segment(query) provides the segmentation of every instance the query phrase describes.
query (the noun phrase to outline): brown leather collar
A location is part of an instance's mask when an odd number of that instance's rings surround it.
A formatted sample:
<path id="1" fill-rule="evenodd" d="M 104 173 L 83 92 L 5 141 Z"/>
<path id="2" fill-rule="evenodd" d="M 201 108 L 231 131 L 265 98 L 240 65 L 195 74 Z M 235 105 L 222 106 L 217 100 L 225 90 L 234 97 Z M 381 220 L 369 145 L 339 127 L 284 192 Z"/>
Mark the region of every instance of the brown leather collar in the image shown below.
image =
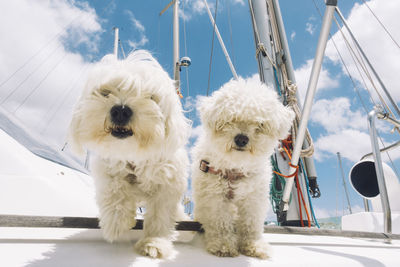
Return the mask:
<path id="1" fill-rule="evenodd" d="M 217 175 L 228 181 L 228 191 L 226 195 L 227 199 L 233 199 L 234 197 L 234 191 L 233 193 L 234 188 L 231 185 L 233 182 L 241 179 L 245 177 L 245 175 L 241 172 L 240 172 L 235 169 L 225 169 L 224 171 L 220 169 L 216 169 L 213 167 L 209 166 L 209 162 L 205 161 L 206 160 L 202 160 L 200 161 L 200 165 L 199 167 L 201 171 L 212 174 Z"/>
<path id="2" fill-rule="evenodd" d="M 210 173 L 212 174 L 221 176 L 223 178 L 228 180 L 232 182 L 240 179 L 244 177 L 246 176 L 241 172 L 240 172 L 235 169 L 225 169 L 225 171 L 224 171 L 220 169 L 216 169 L 213 167 L 209 166 L 209 162 L 205 161 L 206 160 L 201 160 L 200 163 L 200 170 L 206 173 Z"/>

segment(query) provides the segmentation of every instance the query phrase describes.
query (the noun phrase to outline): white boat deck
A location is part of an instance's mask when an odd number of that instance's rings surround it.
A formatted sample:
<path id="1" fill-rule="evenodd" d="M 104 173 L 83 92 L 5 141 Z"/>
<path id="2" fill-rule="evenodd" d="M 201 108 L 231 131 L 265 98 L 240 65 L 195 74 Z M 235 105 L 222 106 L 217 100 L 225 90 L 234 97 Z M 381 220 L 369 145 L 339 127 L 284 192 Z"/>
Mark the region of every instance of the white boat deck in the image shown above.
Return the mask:
<path id="1" fill-rule="evenodd" d="M 12 228 L 0 227 L 0 266 L 41 266 L 135 266 L 205 266 L 209 267 L 214 266 L 324 266 L 400 266 L 400 240 L 393 240 L 390 244 L 378 239 L 367 239 L 343 237 L 288 234 L 264 234 L 264 238 L 270 242 L 272 250 L 272 257 L 268 260 L 262 260 L 241 255 L 234 258 L 220 258 L 206 252 L 201 234 L 189 232 L 180 232 L 181 236 L 175 243 L 175 254 L 167 259 L 153 259 L 139 255 L 134 251 L 133 246 L 135 242 L 141 235 L 141 230 L 132 230 L 131 235 L 126 241 L 112 244 L 108 243 L 102 239 L 100 230 L 65 229 L 55 228 Z"/>
<path id="2" fill-rule="evenodd" d="M 132 230 L 128 241 L 114 244 L 104 242 L 99 229 L 42 228 L 6 227 L 7 223 L 0 227 L 0 267 L 29 266 L 74 267 L 85 266 L 161 266 L 183 266 L 187 267 L 204 266 L 208 267 L 219 266 L 330 266 L 400 266 L 400 238 L 389 244 L 378 238 L 356 238 L 332 236 L 310 235 L 299 234 L 303 228 L 283 234 L 280 228 L 269 228 L 269 233 L 264 234 L 264 238 L 271 244 L 273 253 L 270 260 L 261 260 L 244 256 L 233 258 L 220 258 L 207 253 L 200 234 L 188 232 L 179 232 L 186 237 L 181 237 L 175 244 L 176 253 L 169 259 L 151 259 L 137 254 L 132 247 L 141 234 L 142 230 Z M 0 160 L 2 164 L 0 170 L 0 215 L 8 214 L 52 216 L 72 216 L 95 217 L 98 213 L 94 199 L 93 182 L 92 178 L 84 174 L 36 156 L 0 130 Z"/>

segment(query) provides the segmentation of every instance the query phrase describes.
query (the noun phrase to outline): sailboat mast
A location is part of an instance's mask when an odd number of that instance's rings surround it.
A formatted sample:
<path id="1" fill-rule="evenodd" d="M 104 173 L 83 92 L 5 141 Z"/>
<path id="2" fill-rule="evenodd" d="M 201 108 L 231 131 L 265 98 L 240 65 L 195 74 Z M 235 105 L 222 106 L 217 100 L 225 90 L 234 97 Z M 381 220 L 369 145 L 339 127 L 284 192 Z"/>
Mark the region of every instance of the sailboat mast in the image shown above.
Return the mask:
<path id="1" fill-rule="evenodd" d="M 119 35 L 119 28 L 117 27 L 112 28 L 114 29 L 114 49 L 113 53 L 116 58 L 118 59 L 118 51 Z"/>
<path id="2" fill-rule="evenodd" d="M 352 213 L 352 211 L 350 202 L 349 195 L 347 187 L 345 180 L 345 177 L 342 164 L 341 156 L 340 152 L 337 152 L 337 154 L 339 165 L 341 172 L 343 184 L 344 190 L 345 188 L 346 199 L 347 197 L 348 208 L 351 215 Z"/>
<path id="3" fill-rule="evenodd" d="M 293 84 L 296 84 L 296 80 L 294 72 L 292 60 L 290 51 L 286 35 L 286 33 L 278 0 L 271 0 L 274 9 L 278 32 L 285 59 L 283 63 L 285 66 L 288 78 Z M 306 170 L 309 180 L 314 180 L 315 182 L 317 178 L 317 174 L 313 158 L 311 157 L 305 157 L 304 160 Z M 299 97 L 296 91 L 297 104 L 301 111 L 302 107 L 302 104 Z M 307 148 L 311 146 L 306 138 L 302 147 Z"/>
<path id="4" fill-rule="evenodd" d="M 279 25 L 280 12 L 276 12 L 275 7 L 279 5 L 271 1 L 259 0 L 249 0 L 249 5 L 253 27 L 256 49 L 256 56 L 258 61 L 260 80 L 276 90 L 280 93 L 284 92 L 286 85 L 279 80 L 284 68 L 291 74 L 286 77 L 295 84 L 294 73 L 290 58 L 290 55 L 284 30 L 282 18 Z M 304 202 L 301 204 L 295 196 L 293 199 L 284 211 L 282 204 L 289 204 L 288 202 L 282 201 L 277 212 L 278 222 L 282 225 L 304 225 L 304 220 L 308 221 L 309 226 L 312 219 L 307 211 L 311 208 L 308 198 L 304 198 Z M 302 192 L 308 192 L 306 177 L 304 173 L 298 173 L 299 188 L 290 187 L 286 189 L 289 194 L 298 195 Z M 289 160 L 276 151 L 275 156 L 276 164 L 280 171 L 285 174 L 290 174 L 294 172 L 289 170 Z M 316 179 L 315 167 L 314 171 L 311 176 Z M 284 95 L 282 95 L 282 101 L 284 101 Z"/>
<path id="5" fill-rule="evenodd" d="M 256 45 L 256 54 L 258 63 L 260 79 L 263 82 L 274 88 L 274 74 L 273 65 L 272 50 L 270 38 L 270 24 L 269 20 L 267 16 L 268 12 L 267 11 L 266 1 L 249 0 L 249 4 L 254 32 L 254 34 Z"/>
<path id="6" fill-rule="evenodd" d="M 305 101 L 298 131 L 298 135 L 294 147 L 291 162 L 290 173 L 294 173 L 296 170 L 296 168 L 291 166 L 297 166 L 299 162 L 300 154 L 305 136 L 308 120 L 311 112 L 312 104 L 317 87 L 318 80 L 326 47 L 328 39 L 334 13 L 335 9 L 337 5 L 337 0 L 328 0 L 326 3 L 326 8 L 324 16 L 315 57 L 312 68 Z M 284 204 L 283 210 L 288 210 L 289 206 L 290 193 L 292 189 L 294 181 L 294 177 L 286 180 L 287 182 L 283 194 L 282 200 Z"/>
<path id="7" fill-rule="evenodd" d="M 181 91 L 180 90 L 180 70 L 179 49 L 179 0 L 175 0 L 174 2 L 173 13 L 173 58 L 174 74 L 174 78 L 177 92 Z"/>

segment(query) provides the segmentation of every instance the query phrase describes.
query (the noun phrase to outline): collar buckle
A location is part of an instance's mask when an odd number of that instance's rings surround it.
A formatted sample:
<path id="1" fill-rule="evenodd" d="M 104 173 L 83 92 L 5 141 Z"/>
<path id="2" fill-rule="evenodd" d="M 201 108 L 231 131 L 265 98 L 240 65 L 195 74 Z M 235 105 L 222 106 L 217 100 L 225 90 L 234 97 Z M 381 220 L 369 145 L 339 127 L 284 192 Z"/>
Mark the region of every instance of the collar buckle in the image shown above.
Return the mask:
<path id="1" fill-rule="evenodd" d="M 201 160 L 200 163 L 199 169 L 204 172 L 207 173 L 209 170 L 209 162 L 205 161 L 206 160 Z"/>

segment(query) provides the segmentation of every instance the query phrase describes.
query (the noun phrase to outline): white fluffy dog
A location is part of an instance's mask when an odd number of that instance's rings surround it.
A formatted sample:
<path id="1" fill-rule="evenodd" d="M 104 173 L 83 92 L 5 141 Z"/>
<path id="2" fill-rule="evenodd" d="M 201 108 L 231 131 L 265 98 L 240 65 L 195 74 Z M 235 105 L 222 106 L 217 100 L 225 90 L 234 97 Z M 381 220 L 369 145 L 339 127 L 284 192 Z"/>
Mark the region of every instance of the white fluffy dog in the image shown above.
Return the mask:
<path id="1" fill-rule="evenodd" d="M 201 99 L 198 109 L 200 113 L 204 130 L 193 150 L 193 166 L 192 170 L 195 207 L 194 216 L 203 226 L 205 233 L 206 248 L 210 253 L 220 256 L 236 256 L 240 253 L 245 255 L 263 258 L 269 257 L 268 243 L 261 239 L 269 201 L 269 186 L 272 173 L 270 162 L 270 157 L 279 139 L 286 138 L 295 114 L 281 104 L 275 92 L 260 82 L 252 79 L 231 80 L 210 97 Z"/>
<path id="2" fill-rule="evenodd" d="M 95 154 L 91 167 L 96 187 L 96 196 L 99 209 L 100 224 L 105 240 L 112 242 L 122 237 L 136 224 L 135 217 L 139 203 L 144 203 L 146 210 L 144 217 L 144 238 L 138 241 L 134 247 L 142 254 L 154 257 L 165 257 L 171 253 L 175 221 L 182 219 L 183 213 L 180 204 L 181 197 L 186 188 L 186 177 L 188 161 L 184 146 L 187 140 L 190 126 L 182 111 L 182 107 L 173 82 L 159 64 L 147 51 L 140 50 L 131 54 L 124 60 L 117 60 L 111 55 L 104 57 L 102 61 L 96 65 L 90 74 L 84 91 L 76 107 L 70 127 L 70 141 L 75 151 L 83 152 L 84 147 Z"/>

